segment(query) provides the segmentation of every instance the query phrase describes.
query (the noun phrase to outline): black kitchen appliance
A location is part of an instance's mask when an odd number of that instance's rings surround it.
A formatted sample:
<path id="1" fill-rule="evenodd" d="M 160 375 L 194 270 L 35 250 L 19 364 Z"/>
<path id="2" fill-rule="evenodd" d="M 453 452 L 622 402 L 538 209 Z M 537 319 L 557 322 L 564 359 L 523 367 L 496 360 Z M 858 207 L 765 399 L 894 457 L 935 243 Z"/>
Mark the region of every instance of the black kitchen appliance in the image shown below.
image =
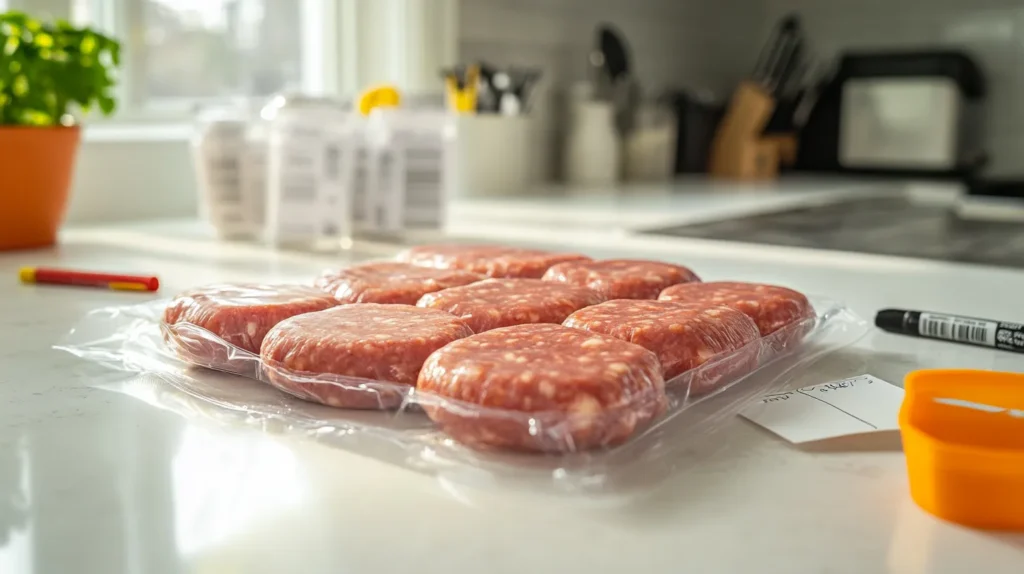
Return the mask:
<path id="1" fill-rule="evenodd" d="M 801 132 L 796 168 L 805 171 L 915 177 L 972 179 L 988 158 L 982 146 L 981 115 L 987 88 L 982 71 L 967 53 L 954 50 L 905 52 L 843 53 L 834 74 L 819 81 L 817 101 Z M 934 150 L 921 149 L 935 143 L 936 133 L 950 141 Z M 944 112 L 921 116 L 923 107 L 932 103 Z"/>
<path id="2" fill-rule="evenodd" d="M 691 173 L 706 173 L 708 169 L 711 144 L 718 126 L 725 112 L 725 106 L 708 94 L 698 92 L 680 91 L 669 95 L 670 103 L 675 112 L 677 123 L 677 136 L 675 174 Z"/>

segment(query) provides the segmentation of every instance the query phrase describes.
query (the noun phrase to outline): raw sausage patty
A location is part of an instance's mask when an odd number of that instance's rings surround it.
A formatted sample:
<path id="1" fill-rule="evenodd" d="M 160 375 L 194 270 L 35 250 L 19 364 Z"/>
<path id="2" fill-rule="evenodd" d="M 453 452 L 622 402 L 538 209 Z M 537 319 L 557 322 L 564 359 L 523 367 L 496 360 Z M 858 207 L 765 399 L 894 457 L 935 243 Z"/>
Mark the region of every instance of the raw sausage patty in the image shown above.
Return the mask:
<path id="1" fill-rule="evenodd" d="M 261 352 L 265 374 L 273 385 L 302 398 L 336 407 L 353 408 L 387 408 L 399 405 L 408 387 L 414 385 L 425 360 L 432 352 L 453 341 L 471 335 L 472 331 L 463 321 L 444 312 L 404 305 L 356 304 L 339 306 L 326 311 L 298 316 L 282 322 L 267 334 Z"/>
<path id="2" fill-rule="evenodd" d="M 465 245 L 429 245 L 414 247 L 399 255 L 399 260 L 422 266 L 446 269 L 460 269 L 497 278 L 540 278 L 553 265 L 566 261 L 585 260 L 590 258 L 579 254 L 567 253 L 555 253 L 538 250 L 499 246 Z"/>
<path id="3" fill-rule="evenodd" d="M 663 289 L 676 284 L 701 281 L 693 271 L 685 267 L 661 262 L 638 260 L 620 260 L 564 262 L 552 267 L 543 275 L 544 280 L 553 281 L 591 288 L 599 292 L 608 300 L 619 299 L 656 299 Z"/>
<path id="4" fill-rule="evenodd" d="M 555 325 L 524 325 L 498 329 L 457 341 L 430 355 L 416 383 L 426 413 L 456 440 L 470 445 L 500 447 L 522 450 L 567 452 L 612 445 L 624 441 L 663 412 L 666 402 L 663 379 L 656 356 L 641 347 L 610 337 Z"/>
<path id="5" fill-rule="evenodd" d="M 420 307 L 438 309 L 462 318 L 477 333 L 508 326 L 533 323 L 560 323 L 572 313 L 582 308 L 599 303 L 604 300 L 601 295 L 590 289 L 532 279 L 492 279 L 425 295 L 416 305 Z"/>
<path id="6" fill-rule="evenodd" d="M 482 280 L 484 276 L 466 271 L 431 268 L 396 262 L 374 262 L 338 270 L 325 271 L 316 281 L 316 286 L 331 294 L 341 303 L 373 303 L 414 305 L 425 294 L 472 283 Z"/>
<path id="7" fill-rule="evenodd" d="M 729 306 L 746 314 L 756 323 L 762 336 L 770 334 L 792 323 L 814 316 L 814 311 L 808 300 L 803 294 L 788 288 L 763 284 L 732 282 L 712 282 L 675 285 L 664 290 L 658 300 Z"/>
<path id="8" fill-rule="evenodd" d="M 329 308 L 338 304 L 332 297 L 313 287 L 292 285 L 236 285 L 220 284 L 188 291 L 174 298 L 165 310 L 163 320 L 168 341 L 184 359 L 194 364 L 231 372 L 246 372 L 246 358 L 238 357 L 237 351 L 210 337 L 206 332 L 211 333 L 228 344 L 251 353 L 258 353 L 266 333 L 279 322 L 293 316 Z"/>
<path id="9" fill-rule="evenodd" d="M 757 327 L 751 319 L 744 314 L 728 307 L 687 304 L 661 301 L 614 300 L 576 312 L 564 322 L 565 326 L 604 334 L 639 345 L 655 353 L 658 357 L 666 379 L 670 379 L 713 360 L 722 361 L 711 368 L 699 371 L 690 383 L 692 392 L 704 393 L 730 381 L 725 379 L 727 375 L 734 379 L 753 370 L 757 366 L 758 352 L 757 345 L 747 346 L 760 338 Z"/>

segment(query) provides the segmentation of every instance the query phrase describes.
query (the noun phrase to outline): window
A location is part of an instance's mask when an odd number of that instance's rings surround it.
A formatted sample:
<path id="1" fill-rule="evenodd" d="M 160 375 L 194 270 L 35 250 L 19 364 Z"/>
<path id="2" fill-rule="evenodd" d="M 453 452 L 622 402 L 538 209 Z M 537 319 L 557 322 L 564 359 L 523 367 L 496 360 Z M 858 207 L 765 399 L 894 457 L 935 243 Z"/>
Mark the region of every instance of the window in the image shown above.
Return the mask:
<path id="1" fill-rule="evenodd" d="M 70 0 L 71 18 L 77 23 L 97 26 L 120 38 L 124 46 L 124 66 L 120 88 L 122 118 L 182 118 L 191 114 L 197 107 L 244 98 L 260 98 L 284 91 L 322 92 L 325 88 L 323 78 L 330 75 L 321 66 L 333 64 L 333 59 L 325 58 L 328 47 L 322 44 L 329 35 L 319 28 L 325 25 L 332 0 Z"/>
<path id="2" fill-rule="evenodd" d="M 301 88 L 301 60 L 299 3 L 292 0 L 141 0 L 136 17 L 142 33 L 130 36 L 136 72 L 133 84 L 137 101 L 145 105 L 157 105 L 162 102 L 184 99 L 220 98 L 241 95 L 264 96 L 283 90 L 296 90 Z"/>
<path id="3" fill-rule="evenodd" d="M 69 216 L 71 221 L 193 216 L 197 202 L 187 144 L 192 131 L 191 121 L 195 107 L 243 97 L 260 97 L 280 90 L 299 89 L 305 93 L 350 96 L 371 83 L 392 82 L 411 94 L 442 89 L 437 71 L 456 62 L 458 0 L 0 0 L 0 7 L 22 10 L 43 18 L 64 18 L 93 25 L 117 36 L 123 43 L 118 115 L 110 120 L 89 116 Z"/>
<path id="4" fill-rule="evenodd" d="M 119 38 L 123 45 L 117 122 L 187 121 L 199 107 L 250 98 L 261 99 L 273 93 L 296 91 L 317 95 L 350 96 L 370 83 L 392 82 L 412 92 L 439 88 L 438 69 L 455 61 L 456 0 L 0 0 L 0 6 L 23 10 L 43 18 L 67 18 L 78 24 L 94 26 Z M 431 38 L 431 44 L 421 46 L 422 38 Z M 92 117 L 89 124 L 99 124 L 100 118 Z"/>

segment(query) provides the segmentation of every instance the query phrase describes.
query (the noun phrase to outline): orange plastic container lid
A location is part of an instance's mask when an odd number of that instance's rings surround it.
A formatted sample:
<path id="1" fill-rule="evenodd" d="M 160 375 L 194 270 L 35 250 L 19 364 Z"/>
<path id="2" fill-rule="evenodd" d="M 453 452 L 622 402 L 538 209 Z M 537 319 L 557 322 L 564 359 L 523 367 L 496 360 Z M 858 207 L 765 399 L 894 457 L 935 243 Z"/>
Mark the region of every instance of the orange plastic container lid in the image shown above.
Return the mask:
<path id="1" fill-rule="evenodd" d="M 905 380 L 905 396 L 898 416 L 907 463 L 911 496 L 920 507 L 941 518 L 971 527 L 1006 530 L 1024 530 L 1024 374 L 963 370 L 923 370 L 910 373 Z"/>

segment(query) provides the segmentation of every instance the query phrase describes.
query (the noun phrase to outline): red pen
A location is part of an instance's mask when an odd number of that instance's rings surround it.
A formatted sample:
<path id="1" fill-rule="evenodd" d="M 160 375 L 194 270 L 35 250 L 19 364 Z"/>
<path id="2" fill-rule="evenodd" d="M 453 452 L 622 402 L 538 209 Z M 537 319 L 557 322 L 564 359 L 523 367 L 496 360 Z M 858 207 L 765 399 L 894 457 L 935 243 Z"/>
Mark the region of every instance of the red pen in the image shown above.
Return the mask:
<path id="1" fill-rule="evenodd" d="M 117 290 L 142 291 L 156 291 L 159 287 L 159 279 L 154 276 L 140 276 L 91 272 L 39 267 L 25 267 L 20 270 L 19 276 L 22 282 L 96 287 Z"/>

